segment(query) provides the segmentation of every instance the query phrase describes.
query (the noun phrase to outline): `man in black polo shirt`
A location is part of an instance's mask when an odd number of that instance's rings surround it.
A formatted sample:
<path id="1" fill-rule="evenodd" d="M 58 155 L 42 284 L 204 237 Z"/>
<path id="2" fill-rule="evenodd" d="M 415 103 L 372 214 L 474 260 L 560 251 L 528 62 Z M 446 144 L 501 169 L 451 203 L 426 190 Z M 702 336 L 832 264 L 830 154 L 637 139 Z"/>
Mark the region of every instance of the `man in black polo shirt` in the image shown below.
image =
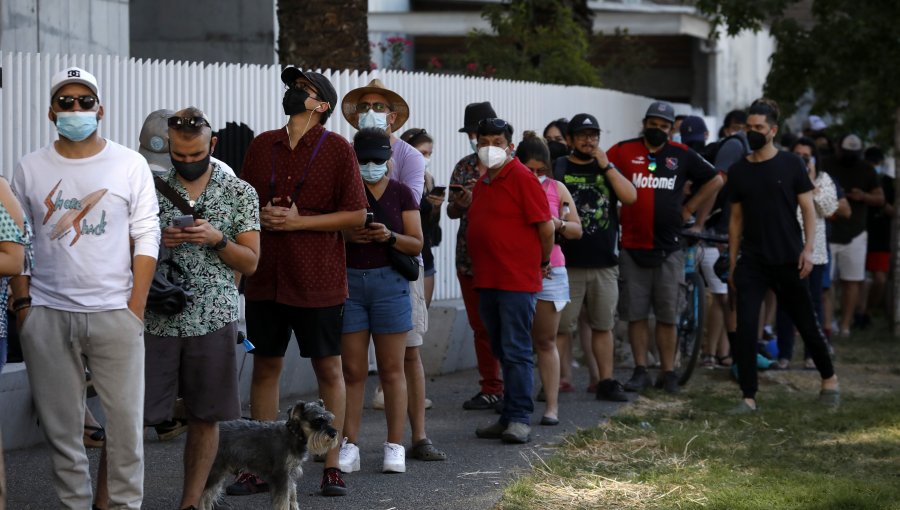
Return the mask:
<path id="1" fill-rule="evenodd" d="M 815 238 L 815 213 L 812 195 L 814 187 L 807 174 L 804 163 L 794 154 L 777 150 L 773 143 L 777 131 L 778 111 L 774 102 L 762 99 L 753 103 L 748 113 L 748 140 L 752 153 L 732 166 L 729 172 L 732 208 L 729 229 L 730 288 L 737 299 L 737 341 L 733 347 L 743 399 L 731 413 L 756 412 L 757 374 L 756 370 L 757 334 L 760 309 L 766 290 L 772 289 L 798 329 L 822 378 L 820 400 L 827 405 L 836 405 L 839 399 L 838 383 L 823 334 L 817 324 L 809 291 L 804 280 L 813 268 L 812 255 Z M 804 244 L 796 214 L 798 204 L 801 209 L 806 237 Z"/>

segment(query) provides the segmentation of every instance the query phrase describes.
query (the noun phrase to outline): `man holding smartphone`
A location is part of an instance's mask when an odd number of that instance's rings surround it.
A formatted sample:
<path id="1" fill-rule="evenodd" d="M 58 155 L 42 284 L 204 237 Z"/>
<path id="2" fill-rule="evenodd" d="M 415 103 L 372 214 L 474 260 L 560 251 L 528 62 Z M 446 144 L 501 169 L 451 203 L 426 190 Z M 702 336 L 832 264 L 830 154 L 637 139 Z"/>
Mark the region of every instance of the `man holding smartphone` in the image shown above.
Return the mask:
<path id="1" fill-rule="evenodd" d="M 218 446 L 218 422 L 240 418 L 237 369 L 235 356 L 238 314 L 238 291 L 235 285 L 234 270 L 248 276 L 255 271 L 259 255 L 259 209 L 257 193 L 249 184 L 221 170 L 210 158 L 216 144 L 207 116 L 197 108 L 188 107 L 167 118 L 172 167 L 160 178 L 193 207 L 194 215 L 187 215 L 162 193 L 158 192 L 163 243 L 174 263 L 191 276 L 189 286 L 195 300 L 180 312 L 170 316 L 147 311 L 145 336 L 146 354 L 145 424 L 165 423 L 173 418 L 176 390 L 183 397 L 188 417 L 187 439 L 184 452 L 185 471 L 180 509 L 197 507 Z"/>

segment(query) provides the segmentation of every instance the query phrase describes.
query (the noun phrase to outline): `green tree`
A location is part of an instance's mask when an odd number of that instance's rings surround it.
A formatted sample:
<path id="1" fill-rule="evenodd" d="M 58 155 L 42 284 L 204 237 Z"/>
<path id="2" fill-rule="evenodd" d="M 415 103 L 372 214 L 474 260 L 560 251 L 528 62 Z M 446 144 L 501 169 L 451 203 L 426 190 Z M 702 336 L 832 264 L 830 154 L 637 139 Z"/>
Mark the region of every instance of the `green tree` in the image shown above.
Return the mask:
<path id="1" fill-rule="evenodd" d="M 597 71 L 588 60 L 590 56 L 589 35 L 590 13 L 586 1 L 534 0 L 507 0 L 502 3 L 488 5 L 483 8 L 482 17 L 489 21 L 493 32 L 474 30 L 469 33 L 466 39 L 467 58 L 470 63 L 467 71 L 501 78 L 571 85 L 599 86 L 600 80 Z"/>
<path id="2" fill-rule="evenodd" d="M 843 129 L 855 131 L 884 146 L 894 146 L 900 154 L 900 86 L 900 68 L 896 64 L 900 59 L 900 39 L 895 33 L 900 17 L 900 1 L 816 0 L 807 3 L 811 5 L 812 23 L 804 27 L 791 14 L 790 8 L 804 3 L 800 0 L 697 0 L 697 7 L 712 18 L 716 27 L 724 27 L 730 36 L 746 29 L 758 31 L 768 24 L 777 46 L 771 60 L 772 67 L 765 84 L 764 94 L 778 101 L 789 114 L 806 94 L 812 92 L 812 112 L 832 115 L 839 119 Z"/>
<path id="3" fill-rule="evenodd" d="M 279 28 L 278 47 L 279 61 L 280 65 L 296 65 L 307 69 L 368 70 L 370 62 L 370 52 L 367 21 L 368 5 L 367 0 L 277 0 L 277 13 Z"/>

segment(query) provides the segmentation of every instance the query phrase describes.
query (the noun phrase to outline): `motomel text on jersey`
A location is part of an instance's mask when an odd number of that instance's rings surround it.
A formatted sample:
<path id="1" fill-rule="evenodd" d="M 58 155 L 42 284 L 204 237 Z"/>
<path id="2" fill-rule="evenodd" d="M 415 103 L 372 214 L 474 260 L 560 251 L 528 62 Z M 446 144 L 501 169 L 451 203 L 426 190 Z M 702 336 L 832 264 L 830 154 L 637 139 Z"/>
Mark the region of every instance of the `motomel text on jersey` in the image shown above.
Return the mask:
<path id="1" fill-rule="evenodd" d="M 637 189 L 646 188 L 661 189 L 674 190 L 676 178 L 674 177 L 667 178 L 663 177 L 659 177 L 652 175 L 648 175 L 634 174 L 632 180 L 633 184 Z"/>

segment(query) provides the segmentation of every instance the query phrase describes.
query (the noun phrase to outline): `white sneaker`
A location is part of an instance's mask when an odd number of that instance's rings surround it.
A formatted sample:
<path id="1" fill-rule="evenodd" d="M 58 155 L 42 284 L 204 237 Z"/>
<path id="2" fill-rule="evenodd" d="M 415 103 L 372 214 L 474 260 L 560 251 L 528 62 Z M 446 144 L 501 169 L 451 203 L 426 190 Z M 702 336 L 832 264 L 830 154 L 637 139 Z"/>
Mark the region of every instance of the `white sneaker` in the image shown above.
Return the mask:
<path id="1" fill-rule="evenodd" d="M 402 445 L 386 442 L 384 444 L 384 452 L 383 473 L 405 473 L 406 469 L 405 462 L 405 449 Z"/>
<path id="2" fill-rule="evenodd" d="M 431 399 L 427 398 L 425 398 L 424 407 L 427 411 L 427 409 L 431 409 L 433 407 L 433 403 Z"/>
<path id="3" fill-rule="evenodd" d="M 384 393 L 382 389 L 379 385 L 375 391 L 372 401 L 372 409 L 377 410 L 385 410 Z"/>
<path id="4" fill-rule="evenodd" d="M 345 437 L 342 443 L 339 454 L 339 468 L 342 473 L 351 473 L 360 470 L 360 462 L 359 449 L 357 445 L 348 442 L 347 438 Z"/>

